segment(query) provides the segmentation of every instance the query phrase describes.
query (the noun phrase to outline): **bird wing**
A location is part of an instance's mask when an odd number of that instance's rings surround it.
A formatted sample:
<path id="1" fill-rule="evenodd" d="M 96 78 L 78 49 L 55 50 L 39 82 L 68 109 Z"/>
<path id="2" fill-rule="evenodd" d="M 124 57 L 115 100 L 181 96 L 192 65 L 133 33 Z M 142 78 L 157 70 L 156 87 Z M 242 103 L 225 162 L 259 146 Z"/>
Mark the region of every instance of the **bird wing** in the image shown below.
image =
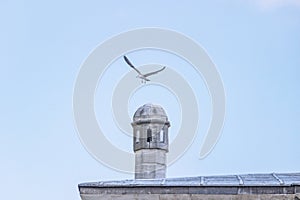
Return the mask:
<path id="1" fill-rule="evenodd" d="M 156 74 L 164 70 L 166 68 L 165 65 L 162 69 L 152 72 L 145 74 L 142 76 L 146 77 Z"/>
<path id="2" fill-rule="evenodd" d="M 129 60 L 126 56 L 123 56 L 124 59 L 127 64 L 132 68 L 139 74 L 141 75 L 141 73 L 138 69 L 137 70 L 134 66 Z"/>

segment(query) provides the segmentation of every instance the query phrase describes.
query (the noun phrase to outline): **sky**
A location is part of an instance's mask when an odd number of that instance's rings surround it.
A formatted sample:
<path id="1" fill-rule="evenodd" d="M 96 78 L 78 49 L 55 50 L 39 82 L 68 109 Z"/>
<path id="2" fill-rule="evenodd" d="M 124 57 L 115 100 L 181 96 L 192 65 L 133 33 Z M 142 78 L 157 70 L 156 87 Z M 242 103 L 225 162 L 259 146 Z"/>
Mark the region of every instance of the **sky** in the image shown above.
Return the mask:
<path id="1" fill-rule="evenodd" d="M 210 98 L 201 76 L 196 76 L 190 66 L 175 56 L 157 51 L 140 51 L 127 54 L 134 62 L 141 65 L 148 62 L 167 63 L 188 79 L 191 86 L 199 92 L 195 94 L 198 100 L 200 116 L 199 133 L 191 146 L 180 159 L 168 168 L 167 176 L 172 177 L 229 174 L 286 172 L 299 172 L 300 160 L 297 156 L 300 154 L 299 142 L 300 138 L 300 92 L 299 88 L 300 60 L 300 4 L 298 0 L 272 0 L 186 1 L 182 2 L 166 1 L 54 1 L 15 1 L 1 0 L 0 5 L 0 70 L 1 111 L 0 142 L 0 156 L 2 160 L 0 167 L 2 199 L 46 199 L 79 199 L 77 185 L 82 182 L 108 180 L 131 179 L 133 175 L 113 170 L 94 159 L 80 142 L 73 116 L 72 101 L 74 85 L 82 63 L 95 48 L 106 40 L 119 33 L 138 28 L 155 27 L 170 29 L 188 36 L 201 45 L 216 65 L 224 84 L 226 96 L 226 116 L 222 134 L 212 152 L 205 159 L 199 159 L 199 152 L 210 118 Z M 166 92 L 165 98 L 171 103 L 161 102 L 165 107 L 172 125 L 170 133 L 171 141 L 180 125 L 179 107 L 173 94 L 163 89 L 150 85 L 136 92 L 129 102 L 128 114 L 132 115 L 135 109 L 146 101 L 157 101 L 158 95 L 144 99 L 144 94 L 156 91 Z M 116 83 L 111 77 L 113 72 L 117 72 L 121 75 L 130 71 L 119 58 L 104 75 L 97 88 L 106 93 L 103 97 L 97 89 L 95 96 L 95 110 L 98 118 L 110 100 L 112 88 Z M 131 150 L 131 140 L 120 133 L 111 119 L 110 112 L 106 110 L 108 114 L 107 121 L 99 122 L 112 142 L 129 151 Z M 125 67 L 118 71 L 121 64 Z"/>

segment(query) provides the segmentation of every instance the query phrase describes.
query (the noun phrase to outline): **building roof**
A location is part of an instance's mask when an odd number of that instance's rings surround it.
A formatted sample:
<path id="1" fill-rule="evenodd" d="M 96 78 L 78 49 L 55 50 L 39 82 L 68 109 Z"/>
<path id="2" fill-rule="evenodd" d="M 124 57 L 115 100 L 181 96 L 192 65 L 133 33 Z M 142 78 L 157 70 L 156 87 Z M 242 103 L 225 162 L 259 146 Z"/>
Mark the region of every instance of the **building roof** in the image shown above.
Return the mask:
<path id="1" fill-rule="evenodd" d="M 147 195 L 151 194 L 156 195 L 163 195 L 167 194 L 172 195 L 208 195 L 207 198 L 211 195 L 243 195 L 247 194 L 252 195 L 267 195 L 268 198 L 274 195 L 297 195 L 300 193 L 300 173 L 273 173 L 269 174 L 252 174 L 236 175 L 214 176 L 203 176 L 180 178 L 176 178 L 137 180 L 104 181 L 79 184 L 79 190 L 82 197 L 87 196 L 87 197 L 101 195 L 127 195 Z"/>
<path id="2" fill-rule="evenodd" d="M 142 180 L 142 179 L 125 180 L 113 181 L 105 181 L 85 183 L 79 184 L 79 187 L 92 187 L 96 188 L 115 187 L 134 187 L 139 186 L 143 187 L 154 186 L 291 186 L 295 185 L 300 186 L 300 173 L 273 173 L 269 174 L 250 174 L 236 175 L 214 176 L 200 176 L 194 177 L 174 178 Z"/>

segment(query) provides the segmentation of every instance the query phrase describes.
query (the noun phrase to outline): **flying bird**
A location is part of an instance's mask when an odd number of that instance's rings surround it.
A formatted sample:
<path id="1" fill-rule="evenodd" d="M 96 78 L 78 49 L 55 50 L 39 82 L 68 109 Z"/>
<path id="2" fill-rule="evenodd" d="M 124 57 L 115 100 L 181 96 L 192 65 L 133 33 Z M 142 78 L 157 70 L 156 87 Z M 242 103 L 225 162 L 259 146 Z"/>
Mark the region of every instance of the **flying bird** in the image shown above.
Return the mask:
<path id="1" fill-rule="evenodd" d="M 151 72 L 149 73 L 143 74 L 132 64 L 126 56 L 123 56 L 124 59 L 126 63 L 138 73 L 138 76 L 137 74 L 136 78 L 140 78 L 142 83 L 146 83 L 146 82 L 151 80 L 146 77 L 148 77 L 152 75 L 156 74 L 162 71 L 166 68 L 165 66 L 162 68 L 156 71 Z"/>

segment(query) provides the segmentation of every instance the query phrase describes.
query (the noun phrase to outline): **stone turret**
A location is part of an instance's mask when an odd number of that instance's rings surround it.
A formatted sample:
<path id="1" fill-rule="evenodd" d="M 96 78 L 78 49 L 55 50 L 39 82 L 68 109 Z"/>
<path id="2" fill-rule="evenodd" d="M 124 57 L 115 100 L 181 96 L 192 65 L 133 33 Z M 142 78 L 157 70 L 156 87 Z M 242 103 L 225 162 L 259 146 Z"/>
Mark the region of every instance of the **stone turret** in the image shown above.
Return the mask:
<path id="1" fill-rule="evenodd" d="M 146 104 L 139 108 L 138 108 L 133 117 L 132 128 L 133 126 L 133 149 L 135 153 L 135 179 L 149 179 L 166 178 L 166 154 L 169 148 L 168 129 L 170 127 L 170 123 L 166 114 L 164 110 L 161 106 L 150 104 Z"/>

